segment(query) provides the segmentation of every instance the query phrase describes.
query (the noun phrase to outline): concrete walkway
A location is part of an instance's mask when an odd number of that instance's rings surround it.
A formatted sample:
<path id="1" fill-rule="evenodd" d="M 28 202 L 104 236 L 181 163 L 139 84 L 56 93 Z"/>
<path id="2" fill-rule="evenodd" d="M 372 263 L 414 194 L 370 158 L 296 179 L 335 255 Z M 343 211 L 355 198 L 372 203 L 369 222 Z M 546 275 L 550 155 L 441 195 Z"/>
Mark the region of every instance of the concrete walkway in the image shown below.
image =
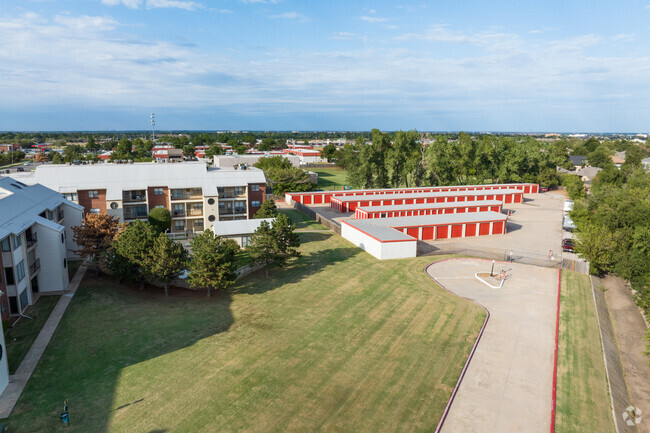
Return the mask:
<path id="1" fill-rule="evenodd" d="M 472 259 L 457 259 L 435 263 L 428 268 L 428 273 L 449 291 L 483 305 L 490 313 L 490 318 L 441 429 L 441 432 L 512 432 L 547 433 L 550 428 L 552 401 L 553 362 L 554 358 L 558 270 L 513 263 L 497 263 L 494 270 L 508 269 L 509 278 L 501 289 L 490 288 L 475 278 L 475 272 L 490 272 L 491 261 Z"/>
<path id="2" fill-rule="evenodd" d="M 0 418 L 7 418 L 11 413 L 16 403 L 35 368 L 51 339 L 62 317 L 77 289 L 86 271 L 86 266 L 80 266 L 68 287 L 53 310 L 30 349 L 21 363 L 15 374 L 9 377 L 9 384 L 0 397 Z"/>

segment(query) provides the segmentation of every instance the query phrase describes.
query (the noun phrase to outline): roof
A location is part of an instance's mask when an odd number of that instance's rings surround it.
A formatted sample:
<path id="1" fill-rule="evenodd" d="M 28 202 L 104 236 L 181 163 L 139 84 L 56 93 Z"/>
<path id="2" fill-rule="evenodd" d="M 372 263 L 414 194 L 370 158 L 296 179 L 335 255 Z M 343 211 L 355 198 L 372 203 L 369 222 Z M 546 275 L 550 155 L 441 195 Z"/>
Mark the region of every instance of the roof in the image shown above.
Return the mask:
<path id="1" fill-rule="evenodd" d="M 419 193 L 403 193 L 363 195 L 358 195 L 342 196 L 336 195 L 332 197 L 332 200 L 337 200 L 343 202 L 374 201 L 384 200 L 405 199 L 419 198 L 438 197 L 472 196 L 494 195 L 503 194 L 520 194 L 524 192 L 517 189 L 499 189 L 497 190 L 476 190 L 444 191 L 445 192 L 435 191 Z"/>
<path id="2" fill-rule="evenodd" d="M 582 166 L 587 158 L 586 156 L 579 156 L 571 155 L 573 156 L 569 156 L 569 158 L 571 162 L 574 166 Z"/>
<path id="3" fill-rule="evenodd" d="M 602 171 L 602 168 L 596 167 L 584 167 L 576 172 L 576 174 L 582 177 L 585 177 L 590 180 L 594 178 L 595 178 L 598 173 L 598 172 Z"/>
<path id="4" fill-rule="evenodd" d="M 357 207 L 358 210 L 369 212 L 405 211 L 425 209 L 452 208 L 462 206 L 488 206 L 501 205 L 503 201 L 493 200 L 477 200 L 475 201 L 449 202 L 439 203 L 425 203 L 406 205 L 373 206 L 361 207 Z"/>
<path id="5" fill-rule="evenodd" d="M 218 196 L 217 187 L 240 186 L 245 186 L 251 183 L 266 183 L 263 171 L 255 168 L 250 168 L 246 170 L 235 170 L 231 168 L 213 168 L 207 169 L 204 162 L 187 162 L 172 164 L 148 163 L 118 164 L 66 165 L 39 165 L 33 174 L 20 178 L 26 183 L 34 184 L 39 183 L 61 193 L 72 192 L 79 190 L 106 189 L 106 200 L 122 200 L 122 191 L 127 190 L 144 189 L 151 186 L 167 186 L 171 188 L 181 188 L 202 187 L 204 196 Z"/>
<path id="6" fill-rule="evenodd" d="M 9 234 L 19 234 L 35 223 L 61 230 L 63 227 L 39 216 L 45 210 L 53 210 L 63 203 L 80 211 L 84 208 L 63 198 L 61 194 L 53 190 L 38 184 L 28 186 L 18 180 L 8 177 L 1 177 L 0 182 L 0 238 L 4 238 Z"/>
<path id="7" fill-rule="evenodd" d="M 382 242 L 404 240 L 413 240 L 413 237 L 407 235 L 393 228 L 396 227 L 416 227 L 470 223 L 494 221 L 507 221 L 507 216 L 498 212 L 488 211 L 486 212 L 478 212 L 416 216 L 387 218 L 353 219 L 343 220 L 342 222 L 356 228 L 365 233 L 374 237 Z"/>
<path id="8" fill-rule="evenodd" d="M 263 220 L 269 223 L 269 224 L 275 220 L 274 218 L 266 218 L 262 219 L 233 220 L 229 221 L 216 221 L 212 223 L 212 229 L 216 235 L 223 236 L 228 236 L 254 233 L 260 225 Z"/>

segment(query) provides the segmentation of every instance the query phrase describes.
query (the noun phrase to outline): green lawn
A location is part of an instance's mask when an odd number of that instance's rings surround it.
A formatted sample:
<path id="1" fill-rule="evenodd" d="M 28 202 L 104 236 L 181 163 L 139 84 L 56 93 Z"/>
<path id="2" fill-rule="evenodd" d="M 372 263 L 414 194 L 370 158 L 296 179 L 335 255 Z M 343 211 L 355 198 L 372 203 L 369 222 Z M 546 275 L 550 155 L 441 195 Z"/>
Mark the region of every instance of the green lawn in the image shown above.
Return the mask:
<path id="1" fill-rule="evenodd" d="M 203 293 L 174 290 L 167 299 L 159 291 L 118 286 L 109 280 L 86 275 L 35 372 L 24 391 L 7 425 L 13 431 L 62 431 L 58 418 L 64 398 L 70 400 L 71 432 L 305 432 L 318 431 L 355 432 L 433 431 L 484 319 L 484 310 L 437 287 L 423 272 L 430 257 L 380 262 L 331 232 L 302 233 L 302 256 L 283 272 L 274 269 L 268 279 L 262 271 L 240 280 L 237 294 L 205 297 Z"/>
<path id="2" fill-rule="evenodd" d="M 326 190 L 340 190 L 343 186 L 347 185 L 347 171 L 343 169 L 339 168 L 309 168 L 309 170 L 319 174 L 318 188 Z"/>
<path id="3" fill-rule="evenodd" d="M 68 268 L 69 280 L 71 281 L 80 265 L 82 264 L 82 260 L 68 260 Z"/>
<path id="4" fill-rule="evenodd" d="M 36 304 L 27 307 L 23 314 L 32 318 L 32 320 L 22 317 L 17 322 L 14 326 L 5 330 L 4 334 L 7 352 L 7 356 L 10 374 L 14 374 L 35 340 L 43 326 L 61 296 L 40 296 Z"/>
<path id="5" fill-rule="evenodd" d="M 235 256 L 235 262 L 234 260 L 235 269 L 238 269 L 251 263 L 251 257 L 249 252 L 245 249 L 240 249 Z"/>
<path id="6" fill-rule="evenodd" d="M 296 227 L 296 230 L 327 230 L 327 228 L 322 225 L 314 220 L 311 219 L 303 213 L 298 210 L 294 209 L 278 209 L 278 211 L 285 214 L 289 217 Z"/>
<path id="7" fill-rule="evenodd" d="M 611 408 L 598 325 L 589 277 L 575 272 L 563 271 L 561 294 L 559 350 L 558 354 L 558 371 L 556 425 L 556 431 L 560 433 L 565 432 L 610 432 L 615 431 L 611 414 Z"/>

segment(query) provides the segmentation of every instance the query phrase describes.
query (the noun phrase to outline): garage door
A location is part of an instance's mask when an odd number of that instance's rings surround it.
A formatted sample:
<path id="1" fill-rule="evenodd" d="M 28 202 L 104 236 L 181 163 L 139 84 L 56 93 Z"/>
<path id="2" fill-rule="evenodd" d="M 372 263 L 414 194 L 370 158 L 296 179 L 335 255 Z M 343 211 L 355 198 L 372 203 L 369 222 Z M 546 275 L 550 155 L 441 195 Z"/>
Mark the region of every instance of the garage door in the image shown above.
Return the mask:
<path id="1" fill-rule="evenodd" d="M 452 208 L 445 208 L 444 211 L 445 214 L 449 214 L 453 213 L 454 209 Z"/>
<path id="2" fill-rule="evenodd" d="M 456 213 L 465 213 L 467 210 L 468 209 L 464 207 L 460 207 L 456 209 Z"/>
<path id="3" fill-rule="evenodd" d="M 437 233 L 436 238 L 439 239 L 443 239 L 448 238 L 448 226 L 437 226 Z"/>
<path id="4" fill-rule="evenodd" d="M 490 231 L 490 223 L 480 223 L 479 234 L 480 235 L 489 235 Z"/>
<path id="5" fill-rule="evenodd" d="M 415 227 L 417 228 L 408 228 L 407 230 L 407 234 L 417 239 L 418 239 L 419 233 L 419 228 Z"/>
<path id="6" fill-rule="evenodd" d="M 476 224 L 472 223 L 473 224 L 467 224 L 466 227 L 466 231 L 465 236 L 467 237 L 472 236 L 476 236 Z"/>
<path id="7" fill-rule="evenodd" d="M 423 227 L 422 232 L 422 239 L 425 240 L 429 240 L 433 239 L 434 233 L 434 227 Z"/>
<path id="8" fill-rule="evenodd" d="M 504 222 L 500 221 L 502 222 L 495 222 L 493 226 L 493 234 L 502 234 L 503 232 Z"/>
<path id="9" fill-rule="evenodd" d="M 453 238 L 462 237 L 462 230 L 463 226 L 461 225 L 453 225 L 452 228 L 451 233 L 451 237 Z"/>

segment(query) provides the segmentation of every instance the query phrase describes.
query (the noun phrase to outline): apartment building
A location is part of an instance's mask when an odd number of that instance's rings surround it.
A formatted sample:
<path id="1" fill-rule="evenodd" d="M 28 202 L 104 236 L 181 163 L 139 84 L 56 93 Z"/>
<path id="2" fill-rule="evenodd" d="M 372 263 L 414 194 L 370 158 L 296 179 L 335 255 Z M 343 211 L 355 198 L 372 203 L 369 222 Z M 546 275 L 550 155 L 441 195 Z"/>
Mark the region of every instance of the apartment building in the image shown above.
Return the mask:
<path id="1" fill-rule="evenodd" d="M 138 163 L 128 164 L 101 164 L 76 166 L 66 165 L 40 165 L 32 175 L 20 179 L 27 183 L 32 182 L 42 184 L 62 194 L 65 198 L 82 206 L 85 212 L 90 212 L 114 215 L 124 222 L 147 218 L 151 209 L 163 206 L 170 211 L 172 218 L 171 232 L 189 234 L 202 231 L 215 221 L 250 219 L 265 200 L 266 180 L 262 171 L 256 168 L 240 169 L 207 167 L 203 162 L 185 162 L 174 164 Z"/>
<path id="2" fill-rule="evenodd" d="M 11 315 L 21 314 L 27 306 L 35 301 L 39 293 L 65 290 L 69 282 L 67 266 L 68 259 L 76 257 L 74 251 L 77 247 L 73 239 L 72 226 L 80 225 L 82 220 L 82 207 L 65 199 L 57 192 L 40 185 L 28 185 L 14 178 L 4 177 L 0 180 L 0 268 L 2 272 L 0 276 L 0 316 L 4 321 Z"/>

